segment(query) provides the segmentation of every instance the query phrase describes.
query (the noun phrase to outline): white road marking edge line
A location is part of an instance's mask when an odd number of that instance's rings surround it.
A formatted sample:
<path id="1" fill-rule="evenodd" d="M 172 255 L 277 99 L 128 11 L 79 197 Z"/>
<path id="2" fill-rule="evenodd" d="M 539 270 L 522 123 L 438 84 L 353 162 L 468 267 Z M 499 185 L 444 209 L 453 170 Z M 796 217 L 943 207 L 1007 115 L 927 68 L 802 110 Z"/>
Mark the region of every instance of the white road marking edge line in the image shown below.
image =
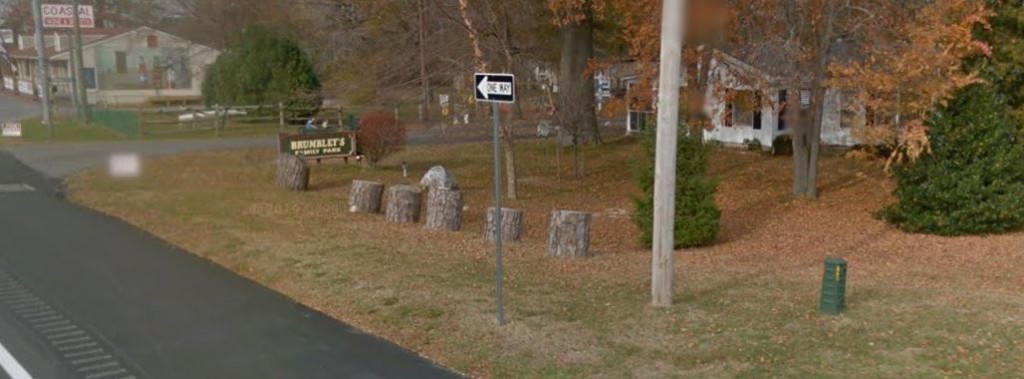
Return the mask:
<path id="1" fill-rule="evenodd" d="M 10 353 L 1 343 L 0 345 L 0 367 L 13 379 L 32 379 L 33 377 L 25 369 Z"/>

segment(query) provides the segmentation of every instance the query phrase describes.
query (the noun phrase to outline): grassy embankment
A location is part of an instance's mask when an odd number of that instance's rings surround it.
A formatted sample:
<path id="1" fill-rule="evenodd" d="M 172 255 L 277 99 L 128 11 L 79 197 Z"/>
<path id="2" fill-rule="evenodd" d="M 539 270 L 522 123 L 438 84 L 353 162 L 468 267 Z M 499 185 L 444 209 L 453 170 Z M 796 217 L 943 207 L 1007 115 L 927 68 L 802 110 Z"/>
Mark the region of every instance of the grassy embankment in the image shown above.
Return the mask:
<path id="1" fill-rule="evenodd" d="M 870 214 L 890 200 L 891 184 L 877 164 L 826 156 L 822 162 L 820 201 L 790 201 L 789 159 L 725 149 L 715 152 L 711 172 L 722 180 L 717 198 L 723 212 L 721 240 L 713 246 L 677 252 L 676 304 L 663 310 L 648 307 L 650 255 L 636 244 L 630 214 L 635 189 L 628 164 L 641 151 L 634 141 L 624 139 L 587 150 L 585 180 L 555 179 L 554 149 L 538 141 L 518 144 L 521 199 L 511 205 L 527 211 L 524 239 L 506 251 L 506 289 L 509 326 L 495 326 L 492 247 L 482 237 L 483 210 L 491 203 L 490 145 L 476 144 L 411 148 L 393 157 L 379 170 L 340 164 L 313 165 L 310 193 L 290 193 L 274 187 L 273 150 L 202 153 L 146 161 L 144 175 L 136 181 L 117 181 L 97 172 L 85 173 L 70 181 L 74 201 L 120 217 L 178 245 L 333 316 L 390 339 L 461 372 L 480 377 L 939 377 L 950 376 L 1011 377 L 1024 372 L 1024 277 L 1014 268 L 1021 262 L 1024 233 L 983 237 L 944 238 L 903 234 L 872 218 Z M 388 225 L 380 215 L 349 214 L 345 203 L 351 179 L 371 179 L 393 184 L 405 182 L 397 163 L 406 160 L 416 175 L 435 164 L 444 164 L 456 172 L 469 206 L 463 231 L 450 234 L 424 230 L 420 225 Z M 553 208 L 593 211 L 592 257 L 580 260 L 559 260 L 545 257 L 546 224 Z M 838 254 L 849 260 L 848 311 L 841 317 L 820 317 L 816 311 L 824 257 Z M 563 169 L 571 158 L 562 154 Z"/>

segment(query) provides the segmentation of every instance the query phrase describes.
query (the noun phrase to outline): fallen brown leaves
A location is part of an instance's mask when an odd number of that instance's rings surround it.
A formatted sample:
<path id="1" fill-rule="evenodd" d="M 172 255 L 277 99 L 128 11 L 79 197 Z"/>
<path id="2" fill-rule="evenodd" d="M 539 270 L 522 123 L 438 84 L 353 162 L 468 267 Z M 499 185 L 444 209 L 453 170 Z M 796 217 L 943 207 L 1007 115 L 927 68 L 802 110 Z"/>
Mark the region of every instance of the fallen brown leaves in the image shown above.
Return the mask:
<path id="1" fill-rule="evenodd" d="M 291 193 L 273 188 L 273 152 L 261 150 L 195 154 L 147 161 L 144 176 L 135 182 L 117 182 L 94 172 L 77 177 L 70 182 L 73 200 L 124 219 L 174 243 L 358 327 L 382 336 L 476 377 L 573 376 L 605 377 L 732 376 L 743 373 L 767 376 L 814 376 L 821 360 L 834 354 L 851 357 L 849 369 L 863 370 L 885 361 L 889 363 L 867 372 L 889 377 L 907 373 L 936 374 L 934 361 L 926 360 L 937 341 L 960 344 L 972 354 L 952 355 L 972 360 L 991 338 L 951 333 L 947 323 L 958 318 L 1012 339 L 1024 319 L 1006 314 L 1003 307 L 1024 303 L 1018 295 L 1024 281 L 1012 268 L 1023 259 L 1024 234 L 952 238 L 905 234 L 870 216 L 890 200 L 891 184 L 882 171 L 882 164 L 827 157 L 822 159 L 821 198 L 815 202 L 790 200 L 789 160 L 743 151 L 717 150 L 710 171 L 721 180 L 717 199 L 723 211 L 721 240 L 713 246 L 677 252 L 677 304 L 669 309 L 647 308 L 650 256 L 637 244 L 630 214 L 635 192 L 629 164 L 640 151 L 632 141 L 622 140 L 587 150 L 587 177 L 581 181 L 569 180 L 571 154 L 563 150 L 561 182 L 555 174 L 555 152 L 549 142 L 526 142 L 519 144 L 520 198 L 509 205 L 525 210 L 524 241 L 506 246 L 506 305 L 512 324 L 505 328 L 494 327 L 492 246 L 483 239 L 483 212 L 491 202 L 489 145 L 454 145 L 409 149 L 375 170 L 337 163 L 312 166 L 311 193 Z M 435 164 L 445 164 L 456 173 L 469 205 L 461 233 L 437 233 L 415 225 L 388 225 L 381 216 L 349 214 L 344 204 L 351 179 L 370 179 L 392 184 L 418 181 L 418 177 L 403 178 L 396 162 L 407 161 L 415 176 Z M 555 208 L 593 212 L 591 258 L 581 260 L 556 260 L 545 257 L 548 219 Z M 851 315 L 837 319 L 821 319 L 814 313 L 823 257 L 839 255 L 850 261 Z M 837 347 L 825 335 L 841 336 L 853 344 Z M 1002 340 L 1002 348 L 1021 349 L 1016 340 Z M 934 289 L 937 296 L 917 299 L 917 294 Z M 981 298 L 997 304 L 979 308 Z"/>

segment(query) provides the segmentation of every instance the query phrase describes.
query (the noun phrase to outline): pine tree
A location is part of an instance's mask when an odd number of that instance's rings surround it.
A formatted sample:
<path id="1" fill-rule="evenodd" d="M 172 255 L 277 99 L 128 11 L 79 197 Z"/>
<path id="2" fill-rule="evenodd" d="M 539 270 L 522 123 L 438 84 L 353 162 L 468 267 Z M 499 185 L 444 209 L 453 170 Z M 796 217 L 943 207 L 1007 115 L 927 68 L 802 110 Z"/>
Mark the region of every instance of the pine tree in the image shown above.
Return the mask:
<path id="1" fill-rule="evenodd" d="M 685 128 L 681 128 L 677 144 L 675 214 L 674 240 L 676 248 L 702 246 L 713 242 L 718 238 L 719 230 L 720 211 L 713 198 L 718 184 L 707 174 L 712 148 L 702 142 L 699 131 L 690 132 Z M 645 158 L 636 167 L 634 177 L 642 191 L 642 195 L 634 199 L 635 207 L 633 218 L 639 230 L 639 240 L 645 246 L 651 246 L 653 238 L 653 222 L 655 139 L 654 128 L 649 128 L 643 139 Z"/>
<path id="2" fill-rule="evenodd" d="M 897 202 L 881 211 L 878 215 L 906 231 L 947 235 L 996 233 L 1016 230 L 1024 226 L 1024 145 L 1005 104 L 992 85 L 976 84 L 960 89 L 951 101 L 933 114 L 927 123 L 930 132 L 931 150 L 912 163 L 896 167 L 894 175 L 898 185 L 894 192 Z"/>
<path id="3" fill-rule="evenodd" d="M 1024 123 L 1024 0 L 987 0 L 994 13 L 988 20 L 988 27 L 977 27 L 975 34 L 990 47 L 988 55 L 976 56 L 969 60 L 967 67 L 973 71 L 978 72 L 995 86 L 998 93 L 1004 96 L 1012 116 L 1019 125 Z"/>
<path id="4" fill-rule="evenodd" d="M 242 32 L 238 45 L 222 53 L 207 70 L 202 90 L 204 101 L 209 105 L 261 105 L 282 102 L 290 106 L 314 107 L 319 105 L 321 84 L 308 55 L 303 52 L 296 42 L 270 29 L 262 27 L 253 27 Z"/>

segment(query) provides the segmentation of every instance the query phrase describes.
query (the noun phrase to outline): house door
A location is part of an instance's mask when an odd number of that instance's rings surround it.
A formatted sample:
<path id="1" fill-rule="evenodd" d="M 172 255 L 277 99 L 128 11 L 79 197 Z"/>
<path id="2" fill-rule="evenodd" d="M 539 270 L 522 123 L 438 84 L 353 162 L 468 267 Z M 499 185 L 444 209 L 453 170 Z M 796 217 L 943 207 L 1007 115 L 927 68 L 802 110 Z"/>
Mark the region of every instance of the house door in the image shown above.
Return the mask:
<path id="1" fill-rule="evenodd" d="M 127 59 L 126 52 L 120 51 L 115 52 L 116 68 L 117 73 L 127 73 Z"/>

